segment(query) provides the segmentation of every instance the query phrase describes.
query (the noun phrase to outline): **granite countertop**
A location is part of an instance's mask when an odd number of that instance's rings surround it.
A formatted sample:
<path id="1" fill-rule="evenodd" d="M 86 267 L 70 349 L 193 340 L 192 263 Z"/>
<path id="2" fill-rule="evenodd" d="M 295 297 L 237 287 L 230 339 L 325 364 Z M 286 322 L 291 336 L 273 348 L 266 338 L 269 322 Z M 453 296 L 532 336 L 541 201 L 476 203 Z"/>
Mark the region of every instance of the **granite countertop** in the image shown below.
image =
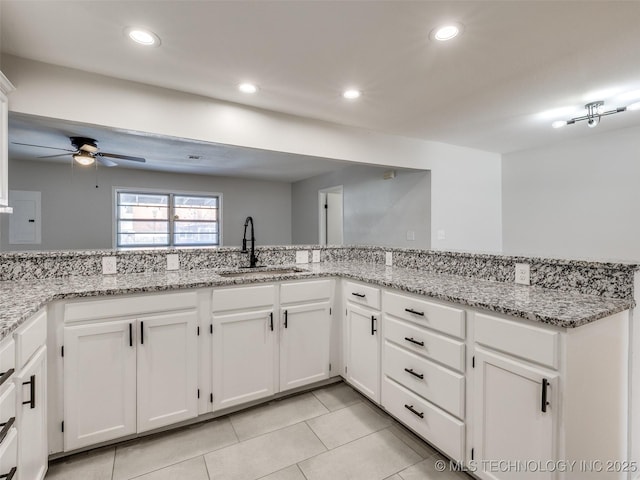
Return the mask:
<path id="1" fill-rule="evenodd" d="M 8 281 L 0 282 L 0 340 L 8 335 L 33 314 L 50 301 L 70 298 L 126 294 L 255 283 L 327 276 L 335 276 L 363 281 L 408 292 L 426 295 L 433 298 L 488 310 L 566 328 L 577 327 L 633 307 L 633 300 L 608 298 L 471 278 L 453 275 L 425 273 L 419 270 L 356 262 L 305 264 L 303 272 L 267 275 L 256 278 L 238 277 L 226 278 L 219 275 L 223 270 L 201 270 L 113 275 L 77 276 L 38 280 Z M 272 267 L 280 269 L 286 266 Z"/>

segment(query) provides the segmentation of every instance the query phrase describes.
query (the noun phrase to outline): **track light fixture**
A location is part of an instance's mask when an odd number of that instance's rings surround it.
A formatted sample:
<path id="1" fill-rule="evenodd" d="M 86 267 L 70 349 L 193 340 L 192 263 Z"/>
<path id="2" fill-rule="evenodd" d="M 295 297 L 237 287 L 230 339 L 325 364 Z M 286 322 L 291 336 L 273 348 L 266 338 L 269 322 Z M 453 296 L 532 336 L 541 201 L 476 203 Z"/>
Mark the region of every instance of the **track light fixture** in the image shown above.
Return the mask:
<path id="1" fill-rule="evenodd" d="M 552 123 L 552 128 L 560 128 L 586 119 L 588 127 L 593 128 L 599 124 L 602 117 L 619 113 L 629 110 L 640 110 L 640 101 L 627 106 L 614 108 L 607 110 L 604 105 L 604 101 L 596 101 L 585 104 L 584 108 L 587 110 L 587 114 L 582 116 L 573 118 L 569 120 L 559 120 Z"/>

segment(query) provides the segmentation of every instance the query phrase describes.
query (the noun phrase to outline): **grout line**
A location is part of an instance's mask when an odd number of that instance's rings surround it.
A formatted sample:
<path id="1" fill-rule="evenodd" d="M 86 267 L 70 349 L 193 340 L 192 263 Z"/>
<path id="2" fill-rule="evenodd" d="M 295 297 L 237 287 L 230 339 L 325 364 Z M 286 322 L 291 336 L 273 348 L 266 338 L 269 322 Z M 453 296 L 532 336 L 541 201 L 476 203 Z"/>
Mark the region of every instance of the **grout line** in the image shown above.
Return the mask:
<path id="1" fill-rule="evenodd" d="M 237 443 L 240 443 L 241 441 L 233 423 L 232 418 L 231 420 L 231 415 L 228 415 L 226 416 L 228 420 L 235 437 Z"/>
<path id="2" fill-rule="evenodd" d="M 328 451 L 330 450 L 324 442 L 320 438 L 309 424 L 308 425 L 307 421 L 304 422 L 309 429 L 325 448 L 327 452 Z"/>
<path id="3" fill-rule="evenodd" d="M 115 474 L 115 466 L 117 451 L 118 447 L 116 445 L 114 448 L 114 452 L 112 466 L 111 480 L 113 480 L 113 478 Z"/>
<path id="4" fill-rule="evenodd" d="M 205 465 L 205 470 L 207 474 L 207 478 L 210 480 L 211 480 L 211 473 L 209 472 L 207 463 L 203 454 L 203 461 Z"/>
<path id="5" fill-rule="evenodd" d="M 300 463 L 297 463 L 295 464 L 298 470 L 304 478 L 306 480 L 308 480 L 308 478 L 305 474 L 303 470 L 301 468 L 299 464 Z"/>

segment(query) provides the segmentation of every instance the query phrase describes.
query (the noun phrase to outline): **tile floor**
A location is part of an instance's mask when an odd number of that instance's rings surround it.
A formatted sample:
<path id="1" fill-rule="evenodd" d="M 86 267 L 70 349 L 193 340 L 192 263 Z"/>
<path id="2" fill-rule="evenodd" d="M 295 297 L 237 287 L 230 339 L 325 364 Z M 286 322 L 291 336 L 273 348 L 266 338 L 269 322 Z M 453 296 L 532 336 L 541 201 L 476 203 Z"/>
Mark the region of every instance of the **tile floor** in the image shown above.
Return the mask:
<path id="1" fill-rule="evenodd" d="M 344 383 L 340 383 L 271 403 L 190 427 L 74 456 L 51 464 L 46 480 L 278 480 L 471 480 L 465 474 L 449 471 L 437 472 L 434 465 L 441 456 L 386 414 Z"/>

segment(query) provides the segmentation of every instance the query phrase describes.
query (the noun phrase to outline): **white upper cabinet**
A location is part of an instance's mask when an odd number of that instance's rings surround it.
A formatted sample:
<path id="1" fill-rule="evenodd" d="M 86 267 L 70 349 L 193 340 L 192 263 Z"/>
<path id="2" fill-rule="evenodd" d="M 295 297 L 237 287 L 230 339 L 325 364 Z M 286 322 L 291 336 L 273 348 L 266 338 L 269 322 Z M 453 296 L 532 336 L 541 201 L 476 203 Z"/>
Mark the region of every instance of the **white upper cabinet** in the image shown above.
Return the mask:
<path id="1" fill-rule="evenodd" d="M 15 89 L 4 75 L 0 71 L 0 212 L 11 212 L 8 208 L 8 94 Z"/>

